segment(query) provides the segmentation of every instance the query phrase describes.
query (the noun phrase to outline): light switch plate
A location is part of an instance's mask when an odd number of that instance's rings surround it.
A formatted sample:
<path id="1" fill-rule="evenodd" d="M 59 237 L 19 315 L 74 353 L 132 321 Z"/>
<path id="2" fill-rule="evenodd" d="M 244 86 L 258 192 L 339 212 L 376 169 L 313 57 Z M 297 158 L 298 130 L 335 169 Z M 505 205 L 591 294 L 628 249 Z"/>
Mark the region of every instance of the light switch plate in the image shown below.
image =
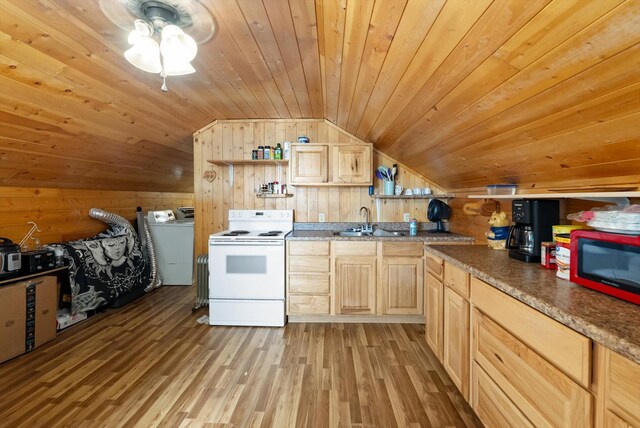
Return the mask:
<path id="1" fill-rule="evenodd" d="M 403 216 L 403 221 L 405 222 L 409 222 L 410 220 L 410 213 L 404 213 Z"/>
<path id="2" fill-rule="evenodd" d="M 319 213 L 319 222 L 325 222 L 325 214 L 323 213 Z"/>

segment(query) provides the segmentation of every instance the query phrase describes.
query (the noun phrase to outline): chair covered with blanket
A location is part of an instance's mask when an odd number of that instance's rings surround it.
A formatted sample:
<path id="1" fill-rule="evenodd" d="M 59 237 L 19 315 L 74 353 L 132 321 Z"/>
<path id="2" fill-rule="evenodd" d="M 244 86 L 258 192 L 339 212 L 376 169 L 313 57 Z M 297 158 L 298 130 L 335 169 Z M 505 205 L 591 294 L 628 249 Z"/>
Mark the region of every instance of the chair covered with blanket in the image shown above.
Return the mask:
<path id="1" fill-rule="evenodd" d="M 108 230 L 93 237 L 56 244 L 64 247 L 64 255 L 69 267 L 69 284 L 71 299 L 71 313 L 75 313 L 93 310 L 105 305 L 112 305 L 119 299 L 132 300 L 160 285 L 160 281 L 155 268 L 155 253 L 149 250 L 150 239 L 147 245 L 141 245 L 141 239 L 128 221 L 123 217 L 94 208 L 90 211 L 89 216 L 107 222 Z M 149 231 L 144 223 L 143 233 Z"/>

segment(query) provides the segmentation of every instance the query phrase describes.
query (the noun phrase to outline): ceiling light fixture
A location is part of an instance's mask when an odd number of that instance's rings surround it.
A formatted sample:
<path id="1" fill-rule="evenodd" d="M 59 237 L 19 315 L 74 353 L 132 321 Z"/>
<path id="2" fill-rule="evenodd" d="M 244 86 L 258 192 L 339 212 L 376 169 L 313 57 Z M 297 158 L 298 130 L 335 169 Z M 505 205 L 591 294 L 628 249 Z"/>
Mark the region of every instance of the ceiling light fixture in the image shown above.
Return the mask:
<path id="1" fill-rule="evenodd" d="M 150 21 L 136 19 L 134 23 L 135 29 L 129 34 L 128 42 L 133 46 L 124 52 L 124 56 L 131 64 L 144 71 L 152 73 L 159 73 L 163 79 L 161 90 L 167 93 L 166 77 L 190 74 L 196 72 L 190 62 L 194 59 L 197 53 L 197 43 L 179 27 L 172 23 L 176 21 L 177 14 L 170 5 L 153 2 L 149 2 L 150 6 L 143 11 Z M 153 36 L 160 33 L 160 44 Z"/>
<path id="2" fill-rule="evenodd" d="M 195 73 L 195 68 L 190 64 L 198 52 L 198 44 L 208 41 L 213 35 L 215 26 L 211 13 L 197 0 L 100 0 L 100 7 L 107 17 L 121 27 L 130 30 L 132 20 L 135 27 L 128 36 L 129 47 L 124 53 L 124 57 L 137 68 L 150 73 L 159 73 L 163 80 L 162 91 L 167 92 L 166 80 L 167 76 L 177 76 Z M 185 28 L 191 35 L 184 32 Z"/>

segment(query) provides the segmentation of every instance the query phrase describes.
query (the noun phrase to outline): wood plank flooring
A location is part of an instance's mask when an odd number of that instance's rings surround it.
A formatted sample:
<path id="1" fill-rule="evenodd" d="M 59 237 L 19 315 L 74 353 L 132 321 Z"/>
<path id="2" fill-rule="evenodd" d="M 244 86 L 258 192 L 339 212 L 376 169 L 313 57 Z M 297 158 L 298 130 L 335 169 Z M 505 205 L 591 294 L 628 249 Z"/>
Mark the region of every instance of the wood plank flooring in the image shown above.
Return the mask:
<path id="1" fill-rule="evenodd" d="M 85 427 L 155 426 L 250 427 L 407 427 L 482 426 L 426 345 L 423 325 L 403 324 L 290 324 L 283 328 L 212 327 L 195 323 L 205 311 L 191 312 L 192 296 L 190 287 L 163 287 L 123 308 L 108 310 L 59 334 L 56 340 L 33 352 L 0 365 L 0 427 L 45 427 L 62 426 Z"/>

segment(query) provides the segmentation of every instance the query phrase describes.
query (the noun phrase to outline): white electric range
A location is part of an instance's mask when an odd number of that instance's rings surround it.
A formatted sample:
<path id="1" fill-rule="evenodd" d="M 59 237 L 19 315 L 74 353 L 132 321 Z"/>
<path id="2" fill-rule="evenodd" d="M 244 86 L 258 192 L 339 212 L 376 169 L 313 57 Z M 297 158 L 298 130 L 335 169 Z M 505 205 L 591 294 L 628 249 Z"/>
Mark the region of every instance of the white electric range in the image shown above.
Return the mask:
<path id="1" fill-rule="evenodd" d="M 229 210 L 229 230 L 211 235 L 209 239 L 209 325 L 271 326 L 284 326 L 286 322 L 285 295 L 285 235 L 293 229 L 293 210 Z"/>

